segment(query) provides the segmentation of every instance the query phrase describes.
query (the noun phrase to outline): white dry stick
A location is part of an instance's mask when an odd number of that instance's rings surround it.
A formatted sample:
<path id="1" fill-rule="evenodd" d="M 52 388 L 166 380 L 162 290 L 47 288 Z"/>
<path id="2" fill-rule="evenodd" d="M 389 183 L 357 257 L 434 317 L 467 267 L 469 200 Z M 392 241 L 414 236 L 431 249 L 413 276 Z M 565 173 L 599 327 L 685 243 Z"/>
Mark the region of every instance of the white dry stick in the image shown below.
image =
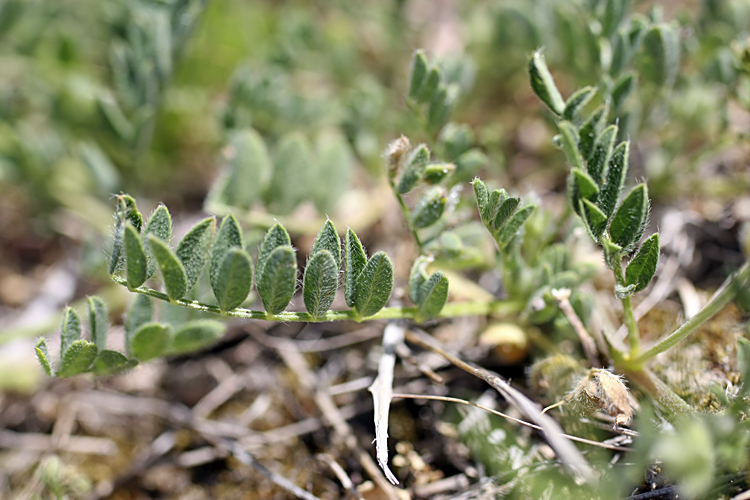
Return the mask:
<path id="1" fill-rule="evenodd" d="M 389 481 L 395 485 L 400 483 L 388 466 L 388 448 L 387 444 L 388 432 L 388 422 L 389 410 L 393 392 L 394 369 L 396 360 L 396 348 L 399 343 L 403 342 L 405 329 L 402 325 L 392 322 L 386 326 L 383 336 L 383 352 L 380 359 L 377 376 L 368 390 L 373 394 L 375 433 L 376 455 L 378 463 Z"/>

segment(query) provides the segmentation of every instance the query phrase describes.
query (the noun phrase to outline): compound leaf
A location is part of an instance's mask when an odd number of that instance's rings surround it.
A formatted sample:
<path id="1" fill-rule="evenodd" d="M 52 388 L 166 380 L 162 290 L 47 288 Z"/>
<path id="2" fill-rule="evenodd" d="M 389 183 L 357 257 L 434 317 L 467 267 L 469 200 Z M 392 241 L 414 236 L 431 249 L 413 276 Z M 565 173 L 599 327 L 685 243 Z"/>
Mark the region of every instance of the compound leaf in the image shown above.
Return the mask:
<path id="1" fill-rule="evenodd" d="M 638 251 L 628 265 L 625 272 L 626 284 L 635 286 L 634 293 L 641 291 L 650 283 L 654 276 L 658 265 L 660 249 L 659 244 L 659 234 L 655 233 L 645 240 Z"/>
<path id="2" fill-rule="evenodd" d="M 295 253 L 291 246 L 286 245 L 278 247 L 271 252 L 266 261 L 262 271 L 258 273 L 256 286 L 265 310 L 272 315 L 282 312 L 288 305 L 295 293 L 297 274 L 297 265 Z"/>
<path id="3" fill-rule="evenodd" d="M 171 328 L 168 324 L 154 323 L 147 323 L 140 326 L 133 336 L 131 343 L 131 355 L 139 360 L 143 362 L 160 356 L 168 350 L 172 341 L 172 335 Z"/>
<path id="4" fill-rule="evenodd" d="M 96 358 L 98 350 L 95 344 L 84 340 L 75 340 L 63 354 L 61 360 L 61 367 L 57 375 L 61 377 L 67 377 L 79 374 L 88 370 Z"/>
<path id="5" fill-rule="evenodd" d="M 345 239 L 345 298 L 346 302 L 349 307 L 354 307 L 356 301 L 357 287 L 357 280 L 367 263 L 367 256 L 363 247 L 356 233 L 348 227 Z"/>
<path id="6" fill-rule="evenodd" d="M 371 257 L 362 271 L 357 278 L 355 308 L 361 317 L 365 317 L 373 315 L 385 306 L 389 299 L 393 285 L 393 267 L 389 258 L 382 250 Z"/>
<path id="7" fill-rule="evenodd" d="M 303 297 L 306 308 L 309 313 L 315 317 L 321 316 L 329 310 L 333 302 L 338 284 L 339 266 L 337 265 L 333 256 L 327 249 L 320 249 L 312 255 L 306 267 L 303 279 Z"/>
<path id="8" fill-rule="evenodd" d="M 209 217 L 199 222 L 188 231 L 176 248 L 175 254 L 182 264 L 187 280 L 187 292 L 191 289 L 197 281 L 204 266 L 213 237 L 216 221 L 215 217 Z"/>
<path id="9" fill-rule="evenodd" d="M 184 297 L 188 289 L 188 284 L 186 272 L 183 265 L 167 243 L 152 235 L 149 238 L 149 244 L 156 260 L 166 287 L 167 293 L 172 301 L 178 300 Z"/>

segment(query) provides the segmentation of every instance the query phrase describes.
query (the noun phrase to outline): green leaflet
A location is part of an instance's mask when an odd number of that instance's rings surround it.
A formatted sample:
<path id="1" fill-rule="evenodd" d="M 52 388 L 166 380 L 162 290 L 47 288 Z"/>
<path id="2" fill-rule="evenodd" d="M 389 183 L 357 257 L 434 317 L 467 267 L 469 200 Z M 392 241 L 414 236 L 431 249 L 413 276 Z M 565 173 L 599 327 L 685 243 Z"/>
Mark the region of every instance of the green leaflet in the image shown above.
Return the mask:
<path id="1" fill-rule="evenodd" d="M 441 131 L 438 138 L 438 147 L 442 152 L 441 157 L 449 161 L 455 161 L 463 154 L 468 152 L 475 140 L 474 134 L 470 127 L 465 124 L 457 124 L 452 122 L 445 125 Z"/>
<path id="2" fill-rule="evenodd" d="M 267 260 L 270 255 L 277 247 L 284 246 L 291 246 L 291 241 L 289 235 L 284 227 L 277 223 L 268 230 L 261 245 L 257 262 L 257 275 L 259 276 L 263 273 L 263 269 Z"/>
<path id="3" fill-rule="evenodd" d="M 574 123 L 578 123 L 582 109 L 589 103 L 596 93 L 597 89 L 590 86 L 586 86 L 577 91 L 569 97 L 565 104 L 565 108 L 562 115 L 564 119 Z"/>
<path id="4" fill-rule="evenodd" d="M 501 250 L 507 247 L 514 239 L 516 235 L 526 221 L 530 216 L 536 207 L 534 204 L 529 204 L 519 209 L 512 215 L 508 221 L 497 233 L 496 239 Z"/>
<path id="5" fill-rule="evenodd" d="M 570 121 L 562 121 L 558 123 L 561 140 L 565 154 L 571 167 L 580 169 L 583 168 L 583 162 L 579 150 L 579 143 L 580 139 L 576 128 Z"/>
<path id="6" fill-rule="evenodd" d="M 419 93 L 416 97 L 416 100 L 420 103 L 424 104 L 432 101 L 438 89 L 440 83 L 441 77 L 439 69 L 437 67 L 433 67 L 429 72 L 421 88 Z"/>
<path id="7" fill-rule="evenodd" d="M 420 90 L 425 82 L 427 74 L 428 66 L 427 60 L 423 51 L 421 49 L 414 52 L 412 59 L 410 74 L 410 82 L 408 94 L 409 98 L 416 98 L 419 94 Z"/>
<path id="8" fill-rule="evenodd" d="M 187 292 L 191 289 L 197 281 L 204 266 L 213 237 L 216 221 L 215 217 L 209 217 L 199 222 L 190 229 L 178 245 L 176 249 L 175 254 L 182 264 L 187 280 Z"/>
<path id="9" fill-rule="evenodd" d="M 53 371 L 51 366 L 49 353 L 46 345 L 46 341 L 44 337 L 40 337 L 35 346 L 35 351 L 38 359 L 45 373 L 49 376 L 53 375 Z"/>
<path id="10" fill-rule="evenodd" d="M 620 29 L 613 35 L 612 48 L 612 60 L 611 60 L 609 72 L 613 77 L 620 74 L 626 66 L 630 60 L 632 52 L 630 46 L 630 41 L 627 33 L 624 29 Z"/>
<path id="11" fill-rule="evenodd" d="M 113 233 L 113 245 L 109 268 L 109 273 L 112 274 L 119 268 L 124 258 L 123 254 L 124 234 L 126 224 L 130 222 L 136 229 L 139 233 L 142 226 L 142 217 L 136 206 L 135 200 L 131 197 L 127 195 L 118 195 L 117 200 L 117 207 L 115 217 L 115 227 Z"/>
<path id="12" fill-rule="evenodd" d="M 98 296 L 87 297 L 89 321 L 91 332 L 91 339 L 101 352 L 106 348 L 108 325 L 108 313 L 106 303 Z"/>
<path id="13" fill-rule="evenodd" d="M 161 240 L 151 235 L 149 239 L 151 249 L 158 264 L 162 277 L 164 281 L 167 293 L 172 301 L 182 299 L 188 291 L 187 275 L 183 265 L 168 245 Z"/>
<path id="14" fill-rule="evenodd" d="M 572 169 L 573 176 L 578 192 L 583 199 L 592 200 L 596 200 L 599 194 L 599 189 L 597 183 L 585 172 L 577 168 Z"/>
<path id="15" fill-rule="evenodd" d="M 283 214 L 288 214 L 302 201 L 309 198 L 310 187 L 314 184 L 313 171 L 310 167 L 313 162 L 313 156 L 307 138 L 298 132 L 293 132 L 281 138 L 278 143 L 273 159 L 273 169 L 271 182 L 265 196 L 266 203 L 278 213 Z"/>
<path id="16" fill-rule="evenodd" d="M 604 15 L 602 21 L 602 35 L 607 38 L 611 37 L 614 32 L 620 26 L 630 10 L 630 0 L 606 0 L 605 4 Z"/>
<path id="17" fill-rule="evenodd" d="M 613 215 L 619 197 L 624 186 L 628 168 L 629 148 L 629 142 L 626 141 L 619 144 L 614 150 L 610 159 L 606 176 L 606 180 L 602 188 L 597 204 L 608 217 Z"/>
<path id="18" fill-rule="evenodd" d="M 432 185 L 437 185 L 449 176 L 456 170 L 456 165 L 448 163 L 444 163 L 442 164 L 431 164 L 426 167 L 423 174 L 423 179 L 425 183 Z"/>
<path id="19" fill-rule="evenodd" d="M 259 133 L 253 129 L 249 128 L 231 132 L 228 141 L 227 157 L 228 167 L 225 179 L 221 186 L 219 200 L 227 205 L 248 209 L 255 202 L 260 200 L 270 180 L 273 168 L 266 145 Z"/>
<path id="20" fill-rule="evenodd" d="M 581 213 L 585 215 L 585 222 L 592 238 L 596 242 L 598 242 L 605 229 L 608 220 L 606 215 L 593 203 L 586 199 L 581 199 Z"/>
<path id="21" fill-rule="evenodd" d="M 409 284 L 409 290 L 410 300 L 417 306 L 420 302 L 421 287 L 428 279 L 426 268 L 430 261 L 429 257 L 422 255 L 416 259 L 410 271 Z"/>
<path id="22" fill-rule="evenodd" d="M 316 139 L 316 145 L 315 178 L 313 187 L 313 202 L 320 213 L 326 213 L 335 209 L 343 195 L 348 191 L 350 184 L 350 178 L 353 170 L 354 158 L 347 139 L 340 133 L 326 131 L 319 134 Z"/>
<path id="23" fill-rule="evenodd" d="M 609 233 L 612 240 L 627 252 L 636 244 L 644 232 L 647 222 L 649 211 L 649 205 L 648 192 L 646 184 L 638 184 L 626 197 L 618 208 L 612 219 L 609 228 Z"/>
<path id="24" fill-rule="evenodd" d="M 477 177 L 472 182 L 473 187 L 481 220 L 486 226 L 490 222 L 487 220 L 487 216 L 489 204 L 489 194 L 486 186 L 483 181 Z"/>
<path id="25" fill-rule="evenodd" d="M 660 249 L 659 242 L 659 234 L 655 233 L 645 240 L 638 251 L 629 263 L 626 269 L 625 276 L 627 285 L 635 285 L 634 293 L 641 291 L 650 283 L 654 276 L 658 265 Z"/>
<path id="26" fill-rule="evenodd" d="M 322 250 L 326 250 L 330 252 L 335 261 L 337 273 L 341 266 L 341 241 L 333 223 L 328 219 L 324 224 L 317 236 L 312 248 L 310 256 L 312 257 L 318 252 Z"/>
<path id="27" fill-rule="evenodd" d="M 458 95 L 459 88 L 457 84 L 451 84 L 447 86 L 441 85 L 431 101 L 428 111 L 428 123 L 432 129 L 437 129 L 447 118 L 454 102 Z"/>
<path id="28" fill-rule="evenodd" d="M 60 377 L 67 377 L 79 374 L 85 372 L 90 368 L 96 357 L 98 351 L 96 345 L 85 340 L 75 340 L 64 352 L 61 358 L 61 367 L 57 374 Z"/>
<path id="29" fill-rule="evenodd" d="M 216 274 L 215 281 L 212 285 L 215 296 L 222 311 L 229 311 L 236 308 L 244 302 L 251 290 L 253 279 L 253 266 L 252 259 L 246 251 L 240 248 L 233 247 L 228 252 L 224 254 L 224 259 Z"/>
<path id="30" fill-rule="evenodd" d="M 607 172 L 608 165 L 611 158 L 614 145 L 619 128 L 615 125 L 611 125 L 604 130 L 597 138 L 590 157 L 587 163 L 587 171 L 591 178 L 600 186 Z"/>
<path id="31" fill-rule="evenodd" d="M 420 143 L 409 155 L 405 162 L 401 176 L 398 184 L 396 190 L 399 194 L 403 194 L 407 193 L 413 189 L 421 178 L 429 160 L 430 156 L 430 152 L 426 145 Z"/>
<path id="32" fill-rule="evenodd" d="M 76 311 L 72 307 L 67 307 L 64 311 L 61 327 L 61 356 L 64 355 L 70 346 L 81 338 L 81 321 Z"/>
<path id="33" fill-rule="evenodd" d="M 494 189 L 490 194 L 486 212 L 487 228 L 494 232 L 494 222 L 497 218 L 498 213 L 503 204 L 509 197 L 507 193 L 504 189 Z"/>
<path id="34" fill-rule="evenodd" d="M 128 223 L 125 227 L 124 240 L 127 284 L 130 289 L 136 288 L 142 285 L 146 279 L 147 275 L 147 258 L 139 234 L 133 226 L 134 225 Z"/>
<path id="35" fill-rule="evenodd" d="M 530 76 L 531 86 L 536 95 L 557 115 L 561 115 L 565 109 L 565 103 L 560 93 L 555 84 L 551 74 L 548 69 L 544 57 L 540 51 L 536 51 L 529 60 L 528 68 Z"/>
<path id="36" fill-rule="evenodd" d="M 215 295 L 218 299 L 217 289 L 219 272 L 224 262 L 225 257 L 230 250 L 234 248 L 244 249 L 244 245 L 242 233 L 240 226 L 237 220 L 232 214 L 223 219 L 218 231 L 212 248 L 209 269 L 209 273 L 210 283 Z"/>
<path id="37" fill-rule="evenodd" d="M 125 343 L 127 352 L 131 354 L 132 350 L 131 345 L 133 337 L 138 329 L 144 324 L 151 322 L 154 312 L 153 304 L 151 298 L 142 294 L 137 294 L 129 310 L 124 324 L 126 337 Z"/>
<path id="38" fill-rule="evenodd" d="M 420 286 L 420 301 L 417 314 L 415 320 L 419 323 L 438 315 L 447 301 L 449 285 L 448 278 L 441 271 L 437 271 L 425 282 Z"/>
<path id="39" fill-rule="evenodd" d="M 385 306 L 390 296 L 393 285 L 393 267 L 391 262 L 387 255 L 381 251 L 371 257 L 362 271 L 357 278 L 356 290 L 355 308 L 361 317 L 365 317 L 373 315 Z"/>
<path id="40" fill-rule="evenodd" d="M 612 102 L 615 110 L 619 109 L 622 105 L 625 99 L 629 96 L 636 84 L 636 76 L 634 72 L 629 72 L 619 77 L 615 82 L 612 92 Z"/>
<path id="41" fill-rule="evenodd" d="M 500 230 L 508 221 L 517 208 L 520 202 L 520 198 L 514 197 L 506 199 L 500 203 L 493 221 L 492 222 L 492 228 L 496 231 Z"/>
<path id="42" fill-rule="evenodd" d="M 595 109 L 582 125 L 579 132 L 579 150 L 584 159 L 589 160 L 595 144 L 596 140 L 605 124 L 609 110 L 608 105 L 602 105 Z"/>
<path id="43" fill-rule="evenodd" d="M 176 355 L 189 353 L 206 347 L 214 343 L 221 338 L 225 330 L 225 325 L 217 321 L 211 320 L 196 320 L 184 324 L 175 331 L 171 347 L 169 354 Z"/>
<path id="44" fill-rule="evenodd" d="M 348 306 L 353 307 L 355 306 L 357 291 L 357 278 L 365 267 L 367 263 L 367 256 L 361 243 L 355 232 L 350 227 L 347 231 L 345 239 L 345 299 Z"/>
<path id="45" fill-rule="evenodd" d="M 143 238 L 143 243 L 147 258 L 147 278 L 152 276 L 157 266 L 154 256 L 150 249 L 149 235 L 153 235 L 165 242 L 168 242 L 171 236 L 172 226 L 171 216 L 166 206 L 160 204 L 150 216 L 145 226 Z"/>
<path id="46" fill-rule="evenodd" d="M 131 355 L 142 362 L 158 357 L 165 353 L 170 347 L 172 340 L 172 334 L 170 325 L 158 323 L 147 323 L 140 326 L 133 336 L 131 343 Z"/>
<path id="47" fill-rule="evenodd" d="M 272 315 L 282 312 L 288 305 L 295 293 L 297 274 L 297 265 L 295 253 L 292 247 L 286 245 L 278 247 L 272 251 L 266 260 L 262 272 L 258 272 L 256 286 L 265 310 Z"/>
<path id="48" fill-rule="evenodd" d="M 642 40 L 643 53 L 641 74 L 649 78 L 654 84 L 667 87 L 673 84 L 679 69 L 680 53 L 680 43 L 678 31 L 669 24 L 661 23 L 649 28 Z"/>
<path id="49" fill-rule="evenodd" d="M 431 226 L 439 220 L 445 209 L 447 202 L 447 198 L 443 188 L 438 187 L 430 190 L 418 201 L 411 215 L 411 223 L 414 228 L 423 228 Z"/>
<path id="50" fill-rule="evenodd" d="M 119 352 L 111 350 L 100 350 L 90 370 L 97 375 L 114 375 L 130 369 L 137 365 L 138 361 L 135 359 L 129 359 Z"/>
<path id="51" fill-rule="evenodd" d="M 338 284 L 339 266 L 336 262 L 332 254 L 326 249 L 321 249 L 313 253 L 306 267 L 303 280 L 303 297 L 306 308 L 309 313 L 315 317 L 321 316 L 329 310 L 333 302 Z"/>

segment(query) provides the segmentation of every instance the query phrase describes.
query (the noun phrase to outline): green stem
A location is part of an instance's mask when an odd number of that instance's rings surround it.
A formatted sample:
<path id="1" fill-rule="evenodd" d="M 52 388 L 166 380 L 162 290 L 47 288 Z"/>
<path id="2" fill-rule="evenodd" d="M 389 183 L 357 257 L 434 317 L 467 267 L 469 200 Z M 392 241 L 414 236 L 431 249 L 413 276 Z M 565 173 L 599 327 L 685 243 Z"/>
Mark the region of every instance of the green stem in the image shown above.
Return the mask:
<path id="1" fill-rule="evenodd" d="M 634 314 L 631 298 L 631 296 L 626 296 L 620 300 L 623 306 L 624 322 L 627 328 L 630 347 L 629 357 L 632 358 L 638 356 L 640 349 L 640 332 Z M 621 258 L 618 254 L 615 259 L 618 264 L 614 266 L 614 272 L 617 284 L 624 287 L 626 282 L 621 262 Z"/>
<path id="2" fill-rule="evenodd" d="M 652 372 L 645 369 L 626 370 L 625 373 L 629 379 L 637 385 L 641 389 L 652 397 L 662 408 L 675 415 L 695 413 L 695 410 L 683 400 Z"/>
<path id="3" fill-rule="evenodd" d="M 699 312 L 684 323 L 675 331 L 661 340 L 655 345 L 630 361 L 633 366 L 639 366 L 659 354 L 669 349 L 684 339 L 705 322 L 723 309 L 735 298 L 738 287 L 745 286 L 750 279 L 750 261 L 747 261 L 735 275 L 729 277 L 706 305 Z"/>
<path id="4" fill-rule="evenodd" d="M 267 312 L 240 308 L 222 312 L 218 306 L 206 304 L 192 300 L 180 299 L 170 302 L 177 305 L 200 311 L 238 318 L 285 322 L 308 322 L 312 323 L 347 320 L 359 322 L 366 320 L 401 319 L 416 319 L 418 314 L 418 307 L 385 307 L 372 316 L 361 317 L 355 309 L 336 311 L 329 311 L 323 315 L 313 316 L 308 313 L 287 311 L 272 315 Z M 464 302 L 450 303 L 445 305 L 437 318 L 448 318 L 472 316 L 485 316 L 490 315 L 505 316 L 518 313 L 523 309 L 524 305 L 518 301 L 497 300 L 484 302 Z M 132 292 L 143 294 L 170 303 L 168 294 L 144 287 L 137 287 Z M 126 280 L 113 274 L 112 279 L 119 284 L 126 286 Z"/>
<path id="5" fill-rule="evenodd" d="M 402 196 L 398 192 L 395 185 L 393 177 L 389 177 L 389 183 L 394 194 L 400 206 L 406 222 L 408 227 L 412 234 L 418 246 L 420 253 L 422 252 L 423 245 L 418 234 L 416 230 L 413 226 L 411 222 L 411 215 L 410 211 L 403 200 Z"/>

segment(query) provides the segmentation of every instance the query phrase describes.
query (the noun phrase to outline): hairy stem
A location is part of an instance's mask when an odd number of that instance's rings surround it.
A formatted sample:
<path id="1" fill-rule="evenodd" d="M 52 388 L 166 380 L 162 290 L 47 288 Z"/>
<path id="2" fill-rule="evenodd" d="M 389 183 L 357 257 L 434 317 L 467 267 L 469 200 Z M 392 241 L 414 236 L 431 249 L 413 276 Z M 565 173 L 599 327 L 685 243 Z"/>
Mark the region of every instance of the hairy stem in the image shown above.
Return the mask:
<path id="1" fill-rule="evenodd" d="M 408 227 L 412 234 L 421 254 L 422 252 L 423 245 L 417 231 L 413 226 L 411 222 L 411 214 L 409 209 L 404 202 L 402 196 L 398 192 L 395 185 L 394 179 L 390 176 L 389 181 L 392 191 L 396 198 L 399 204 Z"/>
<path id="2" fill-rule="evenodd" d="M 695 413 L 695 410 L 683 400 L 652 372 L 646 369 L 639 369 L 629 370 L 625 369 L 625 375 L 664 409 L 674 415 Z"/>
<path id="3" fill-rule="evenodd" d="M 359 322 L 366 320 L 389 319 L 416 319 L 418 312 L 418 307 L 385 307 L 375 314 L 367 317 L 362 317 L 353 309 L 337 311 L 331 311 L 316 317 L 304 312 L 298 312 L 286 311 L 272 315 L 264 311 L 252 310 L 244 308 L 239 308 L 224 312 L 216 305 L 205 304 L 198 301 L 183 299 L 170 301 L 176 305 L 192 309 L 231 317 L 283 322 L 323 322 L 349 320 Z M 445 318 L 492 315 L 503 316 L 519 313 L 525 305 L 519 301 L 499 300 L 494 301 L 449 303 L 444 306 L 437 318 Z M 131 291 L 142 294 L 170 303 L 168 294 L 145 287 L 139 287 Z M 126 286 L 126 280 L 113 274 L 112 279 L 119 284 Z"/>
<path id="4" fill-rule="evenodd" d="M 631 299 L 629 295 L 621 299 L 623 307 L 624 321 L 627 328 L 630 347 L 629 357 L 632 358 L 638 356 L 640 349 L 640 332 L 635 317 Z M 616 259 L 617 263 L 614 267 L 614 272 L 616 281 L 619 285 L 624 287 L 626 282 L 619 254 Z"/>
<path id="5" fill-rule="evenodd" d="M 630 360 L 631 364 L 637 368 L 650 359 L 674 346 L 684 339 L 709 319 L 726 307 L 735 297 L 739 287 L 747 286 L 750 279 L 750 261 L 747 261 L 735 274 L 729 277 L 706 305 L 699 312 L 684 323 L 672 333 L 638 356 Z"/>

